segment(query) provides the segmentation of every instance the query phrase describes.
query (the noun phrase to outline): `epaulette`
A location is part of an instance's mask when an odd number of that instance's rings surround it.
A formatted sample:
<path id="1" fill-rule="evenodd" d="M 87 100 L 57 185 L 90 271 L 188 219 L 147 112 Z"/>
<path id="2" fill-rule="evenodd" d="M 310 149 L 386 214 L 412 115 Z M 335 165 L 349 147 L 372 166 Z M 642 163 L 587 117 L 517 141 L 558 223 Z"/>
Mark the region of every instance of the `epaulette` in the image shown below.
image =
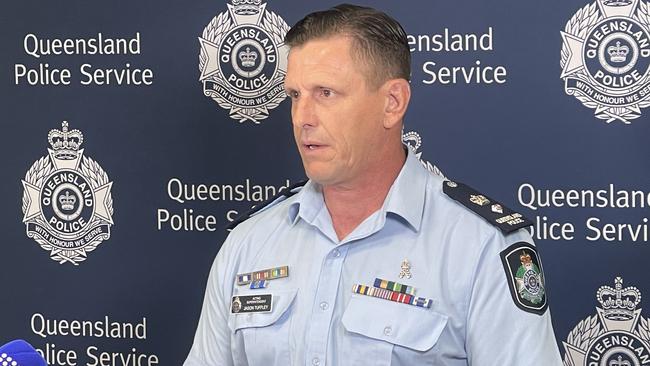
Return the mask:
<path id="1" fill-rule="evenodd" d="M 510 233 L 519 229 L 533 225 L 532 221 L 528 219 L 521 214 L 510 209 L 498 202 L 484 195 L 464 184 L 446 180 L 443 184 L 443 189 L 444 193 L 464 206 L 468 208 L 498 228 L 505 234 Z"/>
<path id="2" fill-rule="evenodd" d="M 262 203 L 253 207 L 252 209 L 240 216 L 226 226 L 227 231 L 233 230 L 236 226 L 258 213 L 265 209 L 273 206 L 283 201 L 292 196 L 300 191 L 303 186 L 307 183 L 307 180 L 304 180 L 289 186 L 285 189 L 279 192 L 274 196 Z"/>

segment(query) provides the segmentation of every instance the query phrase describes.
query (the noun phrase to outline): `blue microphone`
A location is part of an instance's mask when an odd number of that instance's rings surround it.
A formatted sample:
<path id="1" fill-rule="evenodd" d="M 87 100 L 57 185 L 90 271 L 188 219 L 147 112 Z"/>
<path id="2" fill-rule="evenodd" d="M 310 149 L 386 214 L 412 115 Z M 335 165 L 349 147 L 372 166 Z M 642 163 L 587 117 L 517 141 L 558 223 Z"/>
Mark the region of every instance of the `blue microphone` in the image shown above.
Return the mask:
<path id="1" fill-rule="evenodd" d="M 30 344 L 23 340 L 14 340 L 0 347 L 0 365 L 5 366 L 48 366 L 46 362 L 43 358 Z"/>

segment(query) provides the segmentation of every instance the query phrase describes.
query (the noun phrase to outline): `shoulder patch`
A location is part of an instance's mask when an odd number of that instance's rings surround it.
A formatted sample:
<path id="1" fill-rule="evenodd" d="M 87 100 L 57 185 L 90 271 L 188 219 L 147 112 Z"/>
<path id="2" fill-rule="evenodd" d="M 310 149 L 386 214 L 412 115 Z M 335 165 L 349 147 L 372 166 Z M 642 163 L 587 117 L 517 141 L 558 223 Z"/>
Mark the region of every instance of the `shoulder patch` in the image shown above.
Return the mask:
<path id="1" fill-rule="evenodd" d="M 443 184 L 443 190 L 448 196 L 457 201 L 500 229 L 505 235 L 519 229 L 533 225 L 532 222 L 521 214 L 514 211 L 494 200 L 489 198 L 468 186 L 464 184 L 447 180 Z"/>
<path id="2" fill-rule="evenodd" d="M 274 196 L 262 203 L 261 203 L 242 215 L 236 218 L 236 219 L 226 226 L 226 229 L 230 231 L 234 229 L 238 225 L 254 215 L 283 201 L 299 192 L 302 188 L 308 181 L 306 180 L 294 184 L 279 192 Z"/>
<path id="3" fill-rule="evenodd" d="M 541 315 L 545 312 L 548 306 L 545 288 L 545 282 L 542 265 L 536 249 L 532 244 L 525 242 L 518 242 L 501 251 L 500 256 L 503 264 L 511 295 L 516 306 L 524 311 L 536 314 Z"/>

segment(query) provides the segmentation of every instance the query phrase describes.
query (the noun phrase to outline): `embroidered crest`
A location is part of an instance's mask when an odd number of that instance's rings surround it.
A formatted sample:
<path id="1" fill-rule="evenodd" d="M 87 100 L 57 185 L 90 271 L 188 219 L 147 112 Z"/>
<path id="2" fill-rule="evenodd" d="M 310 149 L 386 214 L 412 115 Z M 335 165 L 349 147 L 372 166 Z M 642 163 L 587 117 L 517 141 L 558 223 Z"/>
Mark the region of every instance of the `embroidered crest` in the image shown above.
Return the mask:
<path id="1" fill-rule="evenodd" d="M 539 268 L 532 260 L 530 253 L 523 249 L 519 257 L 520 258 L 521 266 L 519 267 L 515 276 L 518 292 L 521 297 L 535 304 L 539 304 L 544 298 L 544 291 L 542 274 Z"/>
<path id="2" fill-rule="evenodd" d="M 518 242 L 501 251 L 501 258 L 503 263 L 511 294 L 516 305 L 521 309 L 528 312 L 539 314 L 543 314 L 547 308 L 547 303 L 542 266 L 538 256 L 536 248 L 531 244 L 524 242 Z"/>

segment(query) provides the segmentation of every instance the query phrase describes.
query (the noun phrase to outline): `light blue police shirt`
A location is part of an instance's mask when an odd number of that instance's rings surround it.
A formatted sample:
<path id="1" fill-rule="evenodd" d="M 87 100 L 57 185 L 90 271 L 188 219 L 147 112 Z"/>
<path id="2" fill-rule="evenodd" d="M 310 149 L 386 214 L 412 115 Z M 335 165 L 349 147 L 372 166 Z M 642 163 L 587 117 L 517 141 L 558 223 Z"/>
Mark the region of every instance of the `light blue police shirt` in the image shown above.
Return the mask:
<path id="1" fill-rule="evenodd" d="M 185 366 L 270 365 L 375 365 L 410 366 L 414 365 L 475 366 L 558 366 L 562 364 L 553 331 L 549 309 L 542 316 L 521 310 L 514 304 L 499 253 L 511 244 L 520 241 L 532 242 L 530 235 L 523 229 L 505 236 L 494 226 L 442 192 L 443 179 L 427 171 L 409 149 L 408 156 L 381 209 L 370 216 L 343 240 L 338 240 L 319 185 L 311 181 L 297 194 L 260 212 L 235 228 L 224 243 L 211 268 L 198 329 Z M 376 277 L 416 287 L 418 296 L 434 299 L 429 309 L 353 293 L 353 284 L 372 285 Z M 254 289 L 236 284 L 236 275 L 284 266 L 289 266 L 289 277 L 267 281 L 267 289 Z M 231 313 L 231 298 L 248 294 L 272 294 L 272 309 L 266 313 Z M 399 279 L 404 259 L 409 260 L 411 279 Z"/>

